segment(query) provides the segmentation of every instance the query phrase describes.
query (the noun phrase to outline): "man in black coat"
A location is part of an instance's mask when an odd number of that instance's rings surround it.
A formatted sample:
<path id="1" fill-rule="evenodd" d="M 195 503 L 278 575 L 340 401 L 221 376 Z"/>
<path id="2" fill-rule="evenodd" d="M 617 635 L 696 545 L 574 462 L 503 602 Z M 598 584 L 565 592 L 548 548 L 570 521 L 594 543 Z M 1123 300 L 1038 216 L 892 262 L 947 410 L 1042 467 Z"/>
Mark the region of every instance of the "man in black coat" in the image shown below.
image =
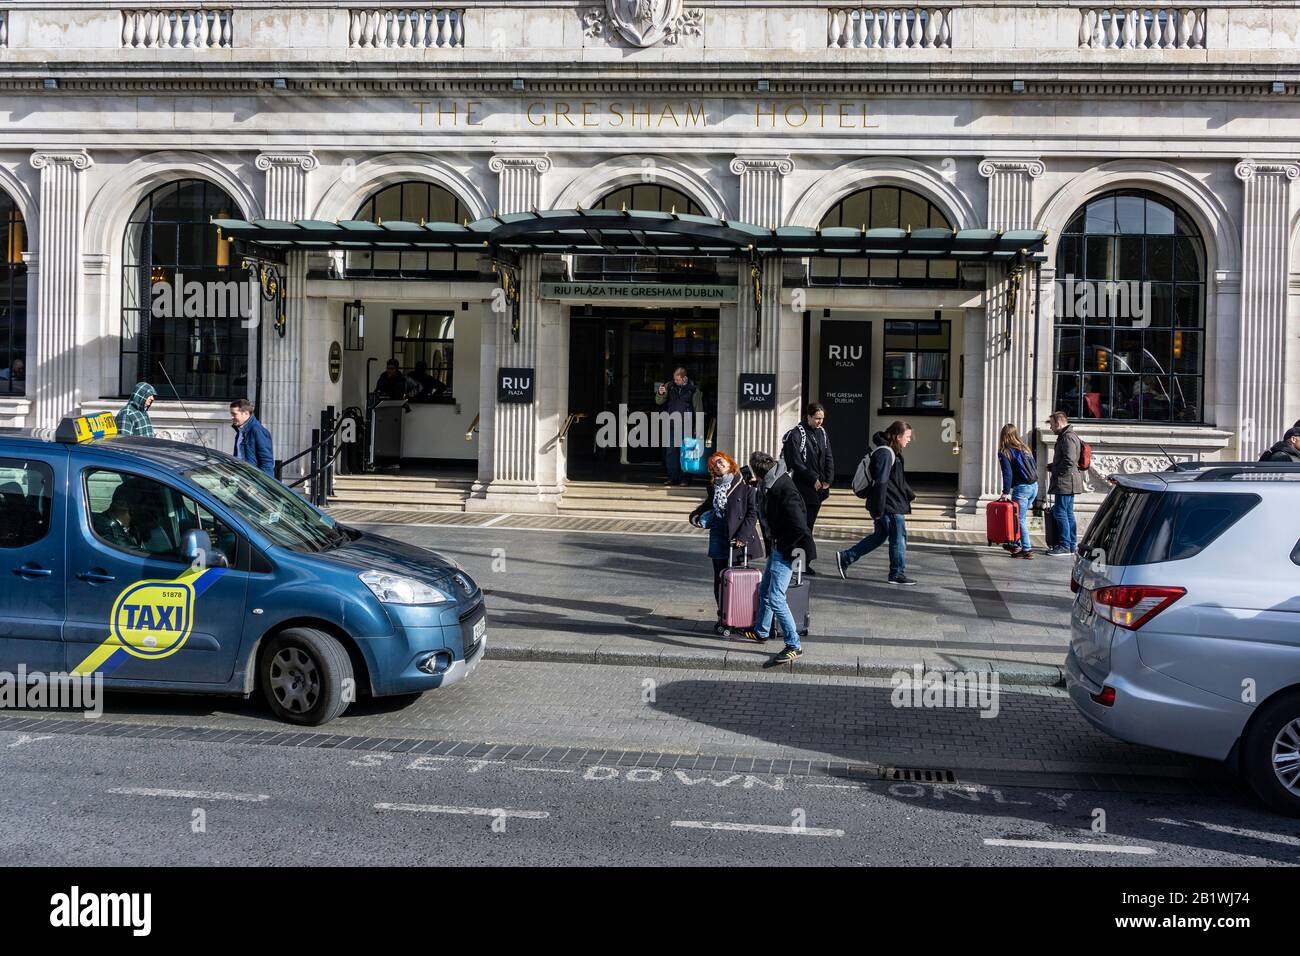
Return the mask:
<path id="1" fill-rule="evenodd" d="M 818 403 L 812 403 L 807 406 L 805 420 L 788 432 L 783 441 L 782 458 L 804 502 L 808 528 L 812 531 L 823 501 L 829 496 L 834 474 L 834 462 L 828 437 L 823 425 L 825 414 L 823 406 Z M 807 574 L 816 574 L 812 567 L 807 567 Z"/>
<path id="2" fill-rule="evenodd" d="M 760 612 L 758 622 L 752 630 L 743 633 L 743 637 L 761 642 L 769 638 L 774 621 L 779 623 L 786 646 L 768 662 L 774 665 L 790 663 L 802 656 L 798 627 L 790 610 L 786 594 L 797 562 L 801 557 L 805 563 L 816 552 L 808 525 L 802 497 L 781 462 L 762 452 L 755 452 L 750 459 L 750 467 L 759 482 L 757 503 L 760 523 L 768 546 L 768 560 L 760 588 Z"/>
<path id="3" fill-rule="evenodd" d="M 1300 424 L 1284 432 L 1282 440 L 1274 444 L 1261 456 L 1260 461 L 1278 463 L 1300 463 Z"/>

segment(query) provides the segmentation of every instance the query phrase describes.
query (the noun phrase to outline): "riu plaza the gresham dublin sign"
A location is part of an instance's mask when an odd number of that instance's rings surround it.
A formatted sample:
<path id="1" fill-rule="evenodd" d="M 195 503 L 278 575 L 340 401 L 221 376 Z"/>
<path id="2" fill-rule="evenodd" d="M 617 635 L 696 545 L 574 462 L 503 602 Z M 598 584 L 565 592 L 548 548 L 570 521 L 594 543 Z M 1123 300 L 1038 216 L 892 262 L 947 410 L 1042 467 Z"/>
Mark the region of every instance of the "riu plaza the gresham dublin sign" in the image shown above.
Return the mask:
<path id="1" fill-rule="evenodd" d="M 811 98 L 758 100 L 712 98 L 650 99 L 492 99 L 409 99 L 411 119 L 418 128 L 474 130 L 582 130 L 631 131 L 657 130 L 774 131 L 862 132 L 881 128 L 881 118 L 867 101 Z"/>
<path id="2" fill-rule="evenodd" d="M 677 283 L 647 282 L 614 283 L 604 282 L 554 282 L 541 284 L 540 296 L 544 299 L 585 303 L 603 301 L 618 301 L 647 300 L 660 302 L 719 303 L 735 302 L 737 298 L 736 285 L 697 285 Z"/>

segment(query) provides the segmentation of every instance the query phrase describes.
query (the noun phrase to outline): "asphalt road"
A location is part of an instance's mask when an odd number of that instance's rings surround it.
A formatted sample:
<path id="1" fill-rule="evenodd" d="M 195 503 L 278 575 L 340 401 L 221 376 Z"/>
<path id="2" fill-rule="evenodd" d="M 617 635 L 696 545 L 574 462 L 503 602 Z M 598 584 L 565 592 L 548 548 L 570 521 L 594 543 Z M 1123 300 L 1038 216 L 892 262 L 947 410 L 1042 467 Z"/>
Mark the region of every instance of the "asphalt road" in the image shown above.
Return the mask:
<path id="1" fill-rule="evenodd" d="M 1300 827 L 1264 813 L 1244 800 L 971 785 L 930 786 L 836 777 L 622 768 L 601 764 L 567 766 L 544 760 L 499 761 L 348 750 L 0 732 L 0 770 L 6 782 L 6 799 L 0 807 L 0 863 L 7 865 L 521 865 L 797 865 L 830 864 L 1161 866 L 1180 864 L 1257 865 L 1294 863 L 1300 845 Z"/>

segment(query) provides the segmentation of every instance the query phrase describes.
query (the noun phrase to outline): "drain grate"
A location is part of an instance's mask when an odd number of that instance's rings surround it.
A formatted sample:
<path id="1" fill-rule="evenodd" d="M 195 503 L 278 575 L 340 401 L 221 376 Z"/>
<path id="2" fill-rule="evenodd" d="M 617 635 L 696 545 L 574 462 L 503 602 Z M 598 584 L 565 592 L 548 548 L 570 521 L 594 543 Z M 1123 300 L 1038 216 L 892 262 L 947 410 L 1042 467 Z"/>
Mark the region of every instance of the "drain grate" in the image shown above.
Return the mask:
<path id="1" fill-rule="evenodd" d="M 958 782 L 955 773 L 949 769 L 915 768 L 888 767 L 883 769 L 882 774 L 883 779 L 891 781 L 930 784 L 953 784 Z"/>

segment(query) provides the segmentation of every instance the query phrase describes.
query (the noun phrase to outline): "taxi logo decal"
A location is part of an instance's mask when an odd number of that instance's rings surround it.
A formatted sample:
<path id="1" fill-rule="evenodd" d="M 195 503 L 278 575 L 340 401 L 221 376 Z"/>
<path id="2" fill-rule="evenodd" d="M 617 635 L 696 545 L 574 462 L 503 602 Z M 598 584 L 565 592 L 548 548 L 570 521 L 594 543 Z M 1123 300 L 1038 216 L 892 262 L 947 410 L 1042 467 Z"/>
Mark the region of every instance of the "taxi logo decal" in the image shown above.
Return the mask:
<path id="1" fill-rule="evenodd" d="M 179 581 L 156 581 L 145 580 L 136 583 L 122 592 L 117 599 L 111 613 L 111 632 L 129 654 L 145 659 L 157 659 L 171 655 L 181 648 L 189 636 L 194 603 L 194 591 L 190 583 Z"/>
<path id="2" fill-rule="evenodd" d="M 110 613 L 109 636 L 72 671 L 73 676 L 86 676 L 96 672 L 107 675 L 133 657 L 143 660 L 156 660 L 168 657 L 183 647 L 191 633 L 197 600 L 225 572 L 225 568 L 205 568 L 191 567 L 173 580 L 143 580 L 134 582 L 119 594 Z"/>

